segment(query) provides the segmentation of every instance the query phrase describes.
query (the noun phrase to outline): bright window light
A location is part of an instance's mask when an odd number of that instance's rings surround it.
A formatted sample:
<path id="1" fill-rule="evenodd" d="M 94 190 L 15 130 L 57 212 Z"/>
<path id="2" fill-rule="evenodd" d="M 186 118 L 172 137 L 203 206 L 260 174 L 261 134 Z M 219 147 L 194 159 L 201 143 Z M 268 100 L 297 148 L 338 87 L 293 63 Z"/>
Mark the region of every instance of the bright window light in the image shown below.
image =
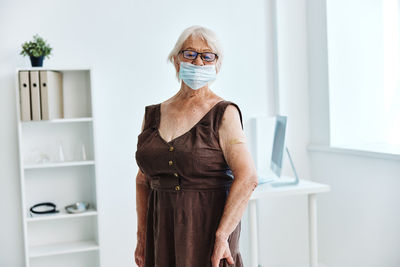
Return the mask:
<path id="1" fill-rule="evenodd" d="M 385 139 L 388 144 L 400 145 L 400 55 L 399 51 L 400 47 L 399 36 L 400 32 L 399 21 L 399 7 L 398 0 L 383 0 L 383 21 L 384 61 L 384 96 L 385 128 Z"/>
<path id="2" fill-rule="evenodd" d="M 329 85 L 330 137 L 331 146 L 396 154 L 400 154 L 400 17 L 399 0 L 327 0 L 327 21 Z"/>

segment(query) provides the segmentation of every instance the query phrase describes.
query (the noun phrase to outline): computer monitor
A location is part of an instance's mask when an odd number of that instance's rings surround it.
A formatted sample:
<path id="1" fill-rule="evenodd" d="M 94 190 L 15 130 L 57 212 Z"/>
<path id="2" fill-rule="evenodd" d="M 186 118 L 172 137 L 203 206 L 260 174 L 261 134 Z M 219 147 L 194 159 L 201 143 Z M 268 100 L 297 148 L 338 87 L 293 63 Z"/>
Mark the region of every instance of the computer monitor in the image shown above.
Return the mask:
<path id="1" fill-rule="evenodd" d="M 272 147 L 270 162 L 270 170 L 272 171 L 271 175 L 263 176 L 259 177 L 259 184 L 268 183 L 272 186 L 277 187 L 281 186 L 298 185 L 299 181 L 295 168 L 288 149 L 286 146 L 286 136 L 287 116 L 277 115 L 273 117 L 274 121 L 274 127 Z M 290 164 L 294 173 L 295 179 L 293 180 L 280 180 L 281 176 L 283 161 L 283 157 L 286 150 L 288 156 Z M 276 178 L 271 176 L 276 175 Z"/>
<path id="2" fill-rule="evenodd" d="M 270 167 L 273 172 L 279 177 L 281 176 L 282 165 L 284 152 L 285 152 L 285 136 L 286 130 L 287 118 L 286 116 L 276 115 L 274 135 L 272 151 L 271 156 Z"/>

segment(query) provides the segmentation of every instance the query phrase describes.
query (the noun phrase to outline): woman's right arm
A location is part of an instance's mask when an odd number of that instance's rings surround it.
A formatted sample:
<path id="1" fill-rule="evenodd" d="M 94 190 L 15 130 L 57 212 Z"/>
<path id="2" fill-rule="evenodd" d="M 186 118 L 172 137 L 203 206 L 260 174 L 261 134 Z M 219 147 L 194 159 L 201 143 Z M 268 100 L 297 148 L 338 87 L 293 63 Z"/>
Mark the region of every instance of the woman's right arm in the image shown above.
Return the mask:
<path id="1" fill-rule="evenodd" d="M 135 260 L 138 266 L 144 266 L 144 253 L 146 238 L 146 219 L 147 213 L 148 199 L 150 188 L 149 183 L 145 174 L 139 169 L 136 178 L 136 203 L 137 219 L 138 217 L 137 224 L 138 224 L 137 231 L 137 247 L 135 253 Z M 142 132 L 144 127 L 144 119 L 143 117 Z"/>
<path id="2" fill-rule="evenodd" d="M 149 186 L 147 179 L 144 173 L 139 170 L 137 175 L 136 178 L 136 207 L 138 222 L 137 234 L 137 238 L 138 242 L 140 242 L 145 243 L 146 223 L 147 210 L 148 202 L 148 197 L 150 189 Z"/>

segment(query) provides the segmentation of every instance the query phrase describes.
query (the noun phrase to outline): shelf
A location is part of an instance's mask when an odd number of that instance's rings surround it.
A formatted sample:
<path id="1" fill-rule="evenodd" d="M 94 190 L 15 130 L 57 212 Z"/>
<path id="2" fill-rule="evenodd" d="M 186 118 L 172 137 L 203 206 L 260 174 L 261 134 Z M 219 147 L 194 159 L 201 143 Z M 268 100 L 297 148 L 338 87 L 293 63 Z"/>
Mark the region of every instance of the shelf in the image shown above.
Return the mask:
<path id="1" fill-rule="evenodd" d="M 49 70 L 67 72 L 72 72 L 87 71 L 91 71 L 91 67 L 83 66 L 81 66 L 65 67 L 66 68 L 48 66 L 44 67 L 43 66 L 41 67 L 20 67 L 16 68 L 16 72 L 20 71 L 33 70 Z"/>
<path id="2" fill-rule="evenodd" d="M 65 123 L 84 122 L 92 122 L 94 118 L 90 117 L 81 117 L 79 118 L 65 118 L 48 120 L 30 121 L 19 121 L 23 124 L 35 124 L 60 123 Z"/>
<path id="3" fill-rule="evenodd" d="M 28 164 L 24 166 L 24 169 L 32 169 L 45 168 L 64 167 L 75 166 L 90 165 L 94 165 L 96 161 L 92 160 L 88 160 L 86 161 L 76 161 L 60 162 L 56 162 L 37 164 Z"/>
<path id="4" fill-rule="evenodd" d="M 89 211 L 81 213 L 72 214 L 68 213 L 65 211 L 60 211 L 59 213 L 55 214 L 44 215 L 40 215 L 33 217 L 27 217 L 27 222 L 46 221 L 50 220 L 65 219 L 75 218 L 79 217 L 92 216 L 97 216 L 97 211 L 95 210 L 89 210 Z"/>
<path id="5" fill-rule="evenodd" d="M 86 240 L 84 241 L 71 242 L 59 243 L 55 243 L 43 245 L 34 246 L 29 248 L 29 257 L 31 258 L 47 256 L 64 254 L 81 252 L 94 250 L 98 250 L 99 248 L 98 244 L 93 240 Z"/>
<path id="6" fill-rule="evenodd" d="M 93 111 L 92 69 L 87 67 L 69 68 L 30 67 L 26 68 L 17 68 L 15 85 L 16 105 L 16 119 L 18 134 L 18 150 L 20 173 L 20 190 L 21 194 L 23 235 L 25 248 L 24 261 L 26 267 L 100 267 L 100 251 L 97 200 L 97 170 L 95 147 L 95 118 Z M 52 202 L 56 204 L 59 212 L 54 214 L 31 214 L 27 208 L 42 202 Z M 79 201 L 91 203 L 90 210 L 80 213 L 67 213 L 64 206 Z M 52 120 L 32 120 L 33 111 L 38 119 L 44 112 L 42 102 L 47 104 L 50 112 L 50 107 L 62 109 L 63 113 L 55 112 Z M 40 93 L 44 86 L 48 87 L 47 92 L 52 92 L 57 94 L 52 96 Z M 52 71 L 58 71 L 60 79 L 53 77 Z M 62 98 L 58 97 L 58 87 L 62 89 Z M 37 71 L 50 71 L 46 75 Z M 37 81 L 35 91 L 32 81 Z"/>

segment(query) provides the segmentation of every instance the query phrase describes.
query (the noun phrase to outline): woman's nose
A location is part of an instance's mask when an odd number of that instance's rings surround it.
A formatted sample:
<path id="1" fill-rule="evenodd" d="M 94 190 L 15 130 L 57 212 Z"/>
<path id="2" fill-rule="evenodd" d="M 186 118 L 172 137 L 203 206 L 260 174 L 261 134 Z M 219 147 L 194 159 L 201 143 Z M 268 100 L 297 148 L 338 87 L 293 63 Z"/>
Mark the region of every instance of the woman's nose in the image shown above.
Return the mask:
<path id="1" fill-rule="evenodd" d="M 197 65 L 204 65 L 204 63 L 202 59 L 201 58 L 200 54 L 198 54 L 196 58 L 192 61 L 192 64 Z"/>

